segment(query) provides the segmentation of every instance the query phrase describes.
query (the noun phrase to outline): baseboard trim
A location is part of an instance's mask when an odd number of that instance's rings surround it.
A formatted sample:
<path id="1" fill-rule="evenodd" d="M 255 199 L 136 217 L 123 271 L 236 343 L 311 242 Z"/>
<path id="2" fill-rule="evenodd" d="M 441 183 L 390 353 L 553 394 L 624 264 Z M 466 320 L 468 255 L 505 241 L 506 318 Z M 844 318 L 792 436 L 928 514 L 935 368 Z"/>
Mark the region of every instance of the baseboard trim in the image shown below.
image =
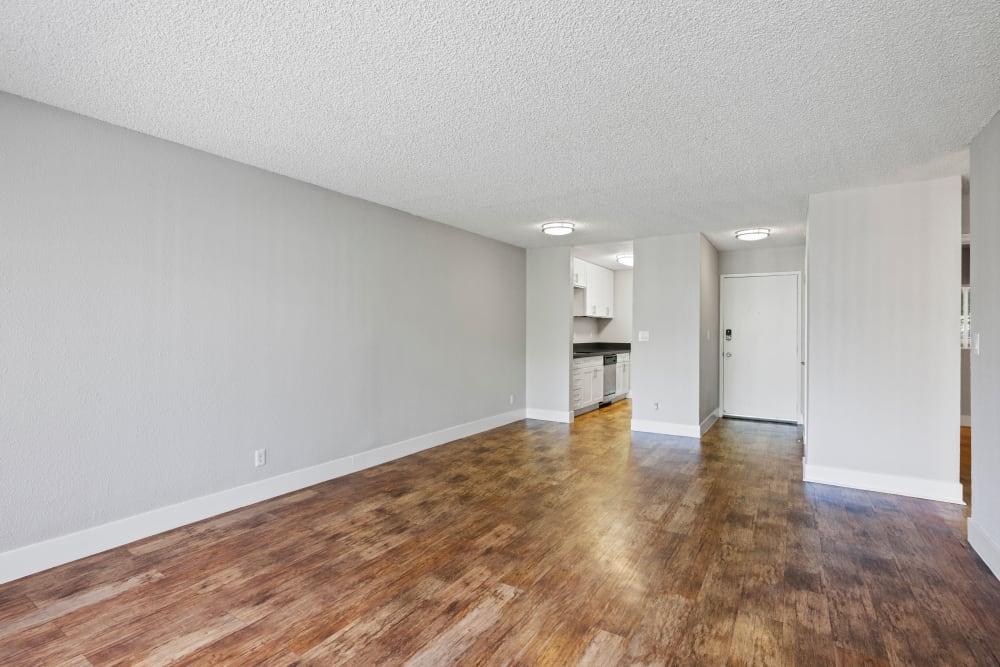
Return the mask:
<path id="1" fill-rule="evenodd" d="M 984 562 L 993 574 L 1000 579 L 1000 547 L 983 529 L 975 519 L 974 517 L 970 517 L 967 521 L 968 542 L 971 547 Z"/>
<path id="2" fill-rule="evenodd" d="M 711 412 L 708 417 L 703 420 L 700 425 L 700 431 L 699 436 L 704 435 L 715 423 L 719 418 L 719 410 L 717 409 Z"/>
<path id="3" fill-rule="evenodd" d="M 961 415 L 960 420 L 960 426 L 965 427 L 971 427 L 971 415 Z"/>
<path id="4" fill-rule="evenodd" d="M 203 496 L 0 553 L 0 583 L 7 582 L 195 522 L 320 483 L 465 437 L 524 419 L 525 410 L 515 410 L 418 436 L 407 440 L 340 458 Z"/>
<path id="5" fill-rule="evenodd" d="M 525 418 L 546 421 L 550 421 L 564 423 L 571 423 L 573 420 L 573 411 L 563 411 L 528 408 L 525 412 Z"/>
<path id="6" fill-rule="evenodd" d="M 362 470 L 443 444 L 517 421 L 525 419 L 525 410 L 515 410 L 451 427 L 366 451 L 353 455 L 356 465 L 355 470 Z"/>
<path id="7" fill-rule="evenodd" d="M 633 420 L 631 422 L 631 430 L 640 432 L 696 438 L 700 438 L 701 434 L 700 425 L 680 424 L 649 420 Z"/>
<path id="8" fill-rule="evenodd" d="M 803 481 L 823 484 L 932 500 L 956 504 L 964 504 L 961 484 L 957 482 L 952 483 L 943 481 L 866 472 L 825 466 L 813 465 L 803 462 Z"/>

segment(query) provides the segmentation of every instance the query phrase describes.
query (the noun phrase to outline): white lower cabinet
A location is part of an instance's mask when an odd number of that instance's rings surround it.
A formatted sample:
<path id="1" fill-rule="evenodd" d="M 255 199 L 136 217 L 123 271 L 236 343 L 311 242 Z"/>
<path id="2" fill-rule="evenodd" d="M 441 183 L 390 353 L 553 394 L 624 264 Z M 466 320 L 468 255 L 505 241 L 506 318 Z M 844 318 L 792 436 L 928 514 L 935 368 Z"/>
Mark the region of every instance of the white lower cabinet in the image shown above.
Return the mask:
<path id="1" fill-rule="evenodd" d="M 624 354 L 618 354 L 617 358 L 616 373 L 616 396 L 623 396 L 630 391 L 630 355 L 626 353 Z"/>
<path id="2" fill-rule="evenodd" d="M 591 401 L 587 405 L 595 403 L 600 403 L 604 397 L 603 383 L 604 379 L 603 362 L 602 364 L 592 371 L 590 376 L 591 384 Z"/>
<path id="3" fill-rule="evenodd" d="M 572 407 L 574 411 L 600 402 L 603 397 L 603 356 L 593 356 L 573 360 Z"/>

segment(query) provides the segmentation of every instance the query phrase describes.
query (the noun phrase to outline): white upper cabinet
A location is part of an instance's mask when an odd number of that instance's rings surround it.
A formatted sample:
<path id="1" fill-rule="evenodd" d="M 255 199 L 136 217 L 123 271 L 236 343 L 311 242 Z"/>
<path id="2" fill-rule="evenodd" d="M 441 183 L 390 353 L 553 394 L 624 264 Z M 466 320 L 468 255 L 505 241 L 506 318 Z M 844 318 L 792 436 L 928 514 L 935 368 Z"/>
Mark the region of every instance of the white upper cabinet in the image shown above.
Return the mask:
<path id="1" fill-rule="evenodd" d="M 612 318 L 614 314 L 613 302 L 614 288 L 614 271 L 585 262 L 587 271 L 587 285 L 585 303 L 585 315 L 590 317 L 603 318 Z"/>
<path id="2" fill-rule="evenodd" d="M 574 287 L 587 288 L 587 271 L 588 263 L 578 258 L 574 257 L 573 262 L 572 274 Z"/>
<path id="3" fill-rule="evenodd" d="M 572 279 L 574 288 L 583 288 L 575 291 L 574 308 L 573 316 L 583 316 L 599 318 L 612 318 L 614 314 L 613 300 L 614 292 L 614 272 L 608 269 L 594 265 L 584 260 L 574 257 L 572 265 Z"/>

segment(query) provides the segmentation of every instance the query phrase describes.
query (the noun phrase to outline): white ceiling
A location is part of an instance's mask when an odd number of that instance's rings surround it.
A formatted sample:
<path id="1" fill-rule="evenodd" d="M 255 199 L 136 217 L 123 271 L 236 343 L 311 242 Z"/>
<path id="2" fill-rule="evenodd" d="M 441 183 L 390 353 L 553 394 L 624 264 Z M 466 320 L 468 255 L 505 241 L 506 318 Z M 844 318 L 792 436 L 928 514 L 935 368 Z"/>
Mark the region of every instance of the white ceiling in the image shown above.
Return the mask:
<path id="1" fill-rule="evenodd" d="M 617 256 L 623 254 L 633 254 L 633 241 L 628 241 L 616 242 L 573 247 L 573 256 L 615 271 L 629 270 L 633 269 L 617 262 Z"/>
<path id="2" fill-rule="evenodd" d="M 541 220 L 566 217 L 580 222 L 572 243 L 594 243 L 697 230 L 722 234 L 750 224 L 788 229 L 804 220 L 808 194 L 868 183 L 963 148 L 1000 107 L 1000 1 L 972 0 L 957 3 L 838 0 L 799 3 L 626 0 L 585 2 L 496 0 L 405 3 L 380 0 L 199 1 L 5 0 L 0 11 L 0 89 L 523 246 L 568 243 L 538 233 Z"/>

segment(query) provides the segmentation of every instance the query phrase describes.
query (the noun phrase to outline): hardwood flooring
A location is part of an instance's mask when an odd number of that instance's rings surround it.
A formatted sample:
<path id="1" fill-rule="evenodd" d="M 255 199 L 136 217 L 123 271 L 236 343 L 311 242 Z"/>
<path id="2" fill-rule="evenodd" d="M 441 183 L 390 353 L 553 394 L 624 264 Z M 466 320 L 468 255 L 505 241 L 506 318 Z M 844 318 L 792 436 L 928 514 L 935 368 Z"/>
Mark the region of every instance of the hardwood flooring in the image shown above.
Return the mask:
<path id="1" fill-rule="evenodd" d="M 626 403 L 581 417 L 571 426 L 535 421 L 513 424 L 0 586 L 0 665 L 228 664 L 591 665 L 1000 665 L 1000 584 L 966 545 L 962 507 L 801 482 L 799 430 L 792 426 L 723 420 L 699 441 L 628 432 L 629 408 Z"/>

